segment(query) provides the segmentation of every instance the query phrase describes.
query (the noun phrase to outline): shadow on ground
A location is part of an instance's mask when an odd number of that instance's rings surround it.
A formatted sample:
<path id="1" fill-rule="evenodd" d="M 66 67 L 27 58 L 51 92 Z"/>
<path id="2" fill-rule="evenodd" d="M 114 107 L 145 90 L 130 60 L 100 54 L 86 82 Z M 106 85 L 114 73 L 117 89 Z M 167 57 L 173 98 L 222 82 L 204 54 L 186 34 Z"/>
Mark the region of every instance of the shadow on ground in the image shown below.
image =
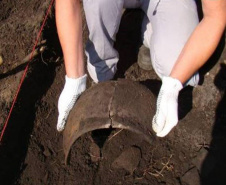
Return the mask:
<path id="1" fill-rule="evenodd" d="M 203 163 L 201 171 L 201 184 L 204 185 L 221 185 L 225 184 L 226 180 L 226 171 L 225 173 L 226 165 L 226 92 L 225 94 L 226 86 L 226 65 L 222 64 L 219 72 L 216 76 L 215 79 L 215 83 L 216 87 L 220 90 L 222 94 L 222 98 L 219 103 L 216 109 L 215 116 L 215 121 L 214 126 L 212 132 L 212 140 L 208 150 L 209 151 Z"/>
<path id="2" fill-rule="evenodd" d="M 34 126 L 34 122 L 37 108 L 42 98 L 46 93 L 51 86 L 55 77 L 56 67 L 60 64 L 55 62 L 57 56 L 62 56 L 60 50 L 60 46 L 57 38 L 56 31 L 52 29 L 55 25 L 53 19 L 49 19 L 43 33 L 43 37 L 49 38 L 46 44 L 48 48 L 44 53 L 32 61 L 26 78 L 22 86 L 16 103 L 9 121 L 8 126 L 5 133 L 2 144 L 0 147 L 0 170 L 1 184 L 13 184 L 18 178 L 25 167 L 23 163 L 26 156 L 27 151 L 32 131 Z M 1 75 L 0 78 L 17 73 L 23 70 L 26 64 L 23 64 L 5 74 L 5 76 Z M 54 51 L 52 50 L 54 47 Z"/>

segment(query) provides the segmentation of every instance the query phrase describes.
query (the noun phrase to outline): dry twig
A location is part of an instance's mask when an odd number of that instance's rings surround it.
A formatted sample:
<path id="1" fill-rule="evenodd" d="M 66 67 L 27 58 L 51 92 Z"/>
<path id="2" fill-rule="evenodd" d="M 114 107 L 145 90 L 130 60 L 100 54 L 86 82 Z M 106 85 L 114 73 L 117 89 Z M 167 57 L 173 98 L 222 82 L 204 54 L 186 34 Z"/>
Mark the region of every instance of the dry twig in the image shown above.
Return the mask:
<path id="1" fill-rule="evenodd" d="M 109 141 L 114 137 L 120 133 L 123 129 L 120 129 L 120 130 L 110 137 L 107 141 Z"/>
<path id="2" fill-rule="evenodd" d="M 173 155 L 171 153 L 171 155 L 166 163 L 160 163 L 163 165 L 162 169 L 158 171 L 159 170 L 154 170 L 154 172 L 152 172 L 151 173 L 150 168 L 144 171 L 144 175 L 148 174 L 156 177 L 160 177 L 158 176 L 164 177 L 163 173 L 166 168 L 167 170 L 171 171 L 173 167 L 171 165 L 169 166 L 170 161 Z"/>

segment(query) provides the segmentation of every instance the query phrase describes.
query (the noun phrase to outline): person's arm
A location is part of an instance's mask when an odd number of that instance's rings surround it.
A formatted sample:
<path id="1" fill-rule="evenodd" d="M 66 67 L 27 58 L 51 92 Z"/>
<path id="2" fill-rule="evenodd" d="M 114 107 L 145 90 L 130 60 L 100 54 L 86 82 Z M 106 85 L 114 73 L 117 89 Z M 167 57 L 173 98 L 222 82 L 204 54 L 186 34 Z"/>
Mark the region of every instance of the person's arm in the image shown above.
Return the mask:
<path id="1" fill-rule="evenodd" d="M 83 51 L 82 28 L 82 22 L 81 11 L 80 0 L 56 0 L 56 21 L 58 34 L 63 52 L 66 70 L 65 83 L 63 90 L 59 98 L 58 105 L 58 111 L 59 113 L 57 125 L 57 131 L 63 131 L 69 113 L 73 107 L 79 96 L 86 88 L 86 79 L 87 77 L 84 71 Z"/>
<path id="2" fill-rule="evenodd" d="M 180 55 L 170 75 L 170 76 L 179 80 L 183 84 L 206 62 L 213 53 L 217 46 L 225 28 L 226 22 L 226 0 L 202 0 L 202 4 L 204 17 L 196 28 L 187 42 Z"/>
<path id="3" fill-rule="evenodd" d="M 80 77 L 84 75 L 84 69 L 83 52 L 82 31 L 82 24 L 81 9 L 80 0 L 56 0 L 56 21 L 58 34 L 63 52 L 67 76 L 71 78 L 76 78 Z"/>
<path id="4" fill-rule="evenodd" d="M 162 81 L 162 85 L 158 96 L 157 103 L 157 110 L 152 122 L 152 129 L 156 132 L 157 136 L 162 137 L 166 136 L 178 122 L 178 102 L 177 102 L 179 91 L 183 88 L 183 84 L 204 64 L 213 53 L 217 46 L 225 28 L 226 22 L 226 0 L 202 0 L 202 3 L 204 16 L 202 20 L 195 29 L 185 45 L 169 77 L 163 77 Z"/>

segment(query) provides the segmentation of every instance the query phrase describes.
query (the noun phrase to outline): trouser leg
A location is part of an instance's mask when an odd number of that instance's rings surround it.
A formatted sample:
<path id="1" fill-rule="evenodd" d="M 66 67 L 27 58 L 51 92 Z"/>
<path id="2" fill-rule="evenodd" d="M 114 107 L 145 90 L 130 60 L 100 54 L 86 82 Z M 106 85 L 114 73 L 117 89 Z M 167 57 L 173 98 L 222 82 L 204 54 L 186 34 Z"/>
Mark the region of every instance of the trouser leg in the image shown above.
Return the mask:
<path id="1" fill-rule="evenodd" d="M 150 47 L 151 57 L 153 67 L 156 72 L 160 78 L 170 75 L 171 71 L 185 44 L 189 38 L 191 34 L 199 22 L 197 12 L 196 5 L 194 0 L 142 0 L 142 8 L 145 12 L 151 24 L 153 32 L 146 42 L 148 42 Z M 187 85 L 197 86 L 199 79 L 198 72 L 188 80 Z"/>
<path id="2" fill-rule="evenodd" d="M 89 40 L 86 46 L 87 64 L 88 71 L 92 79 L 96 82 L 105 81 L 113 78 L 117 68 L 118 57 L 118 53 L 113 47 L 120 22 L 123 8 L 131 8 L 138 7 L 141 3 L 137 0 L 83 0 L 84 8 L 88 27 L 89 31 Z"/>

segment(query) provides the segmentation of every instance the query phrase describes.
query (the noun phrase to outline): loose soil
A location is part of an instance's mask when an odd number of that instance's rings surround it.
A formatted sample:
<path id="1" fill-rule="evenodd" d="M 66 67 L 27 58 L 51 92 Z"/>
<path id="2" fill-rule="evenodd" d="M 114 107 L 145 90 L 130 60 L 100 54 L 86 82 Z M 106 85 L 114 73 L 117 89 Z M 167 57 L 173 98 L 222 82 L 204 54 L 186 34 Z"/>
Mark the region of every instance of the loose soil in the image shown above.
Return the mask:
<path id="1" fill-rule="evenodd" d="M 57 36 L 53 9 L 44 28 L 38 48 L 45 47 L 44 52 L 37 55 L 31 62 L 27 76 L 24 82 L 0 147 L 0 182 L 4 185 L 13 184 L 30 185 L 54 184 L 65 185 L 87 185 L 92 184 L 96 185 L 135 184 L 140 185 L 151 184 L 184 185 L 188 184 L 217 185 L 226 185 L 226 105 L 226 97 L 225 93 L 226 81 L 226 59 L 225 36 L 223 36 L 217 50 L 208 62 L 200 71 L 202 77 L 202 84 L 194 89 L 186 86 L 179 95 L 179 114 L 180 120 L 178 126 L 165 138 L 155 138 L 151 145 L 142 140 L 141 137 L 128 131 L 114 130 L 98 130 L 84 135 L 76 141 L 72 148 L 68 166 L 64 162 L 64 155 L 62 147 L 62 134 L 56 131 L 57 113 L 57 101 L 64 84 L 64 78 L 65 72 L 61 50 Z M 26 63 L 23 59 L 30 53 L 44 16 L 46 10 L 49 4 L 47 0 L 38 1 L 20 0 L 6 0 L 0 2 L 0 55 L 3 59 L 3 63 L 0 67 L 0 131 L 3 126 Z M 115 47 L 119 51 L 120 59 L 118 66 L 118 71 L 115 78 L 125 78 L 137 81 L 147 87 L 157 96 L 161 83 L 153 71 L 145 71 L 139 68 L 136 62 L 138 50 L 141 42 L 139 37 L 143 13 L 139 10 L 127 10 L 122 19 Z M 87 28 L 84 23 L 84 43 L 87 38 Z M 92 84 L 89 79 L 88 88 Z"/>

